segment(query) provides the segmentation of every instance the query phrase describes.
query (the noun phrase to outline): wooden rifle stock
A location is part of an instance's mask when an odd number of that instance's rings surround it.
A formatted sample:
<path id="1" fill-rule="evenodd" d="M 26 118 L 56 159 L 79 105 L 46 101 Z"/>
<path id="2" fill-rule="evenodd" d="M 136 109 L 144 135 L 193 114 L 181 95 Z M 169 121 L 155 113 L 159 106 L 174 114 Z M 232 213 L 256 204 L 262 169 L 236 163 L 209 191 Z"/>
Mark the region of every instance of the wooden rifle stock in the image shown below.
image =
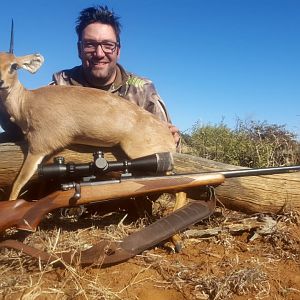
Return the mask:
<path id="1" fill-rule="evenodd" d="M 127 178 L 122 178 L 118 180 L 100 181 L 94 182 L 72 183 L 63 185 L 64 190 L 60 191 L 56 191 L 40 200 L 31 202 L 21 199 L 13 201 L 6 201 L 0 202 L 0 232 L 3 232 L 5 229 L 14 227 L 18 229 L 30 231 L 35 231 L 43 216 L 55 209 L 86 204 L 94 202 L 105 201 L 133 197 L 155 193 L 166 192 L 173 192 L 182 191 L 189 188 L 208 185 L 215 186 L 224 182 L 225 178 L 223 174 L 217 173 L 189 174 L 162 176 Z"/>

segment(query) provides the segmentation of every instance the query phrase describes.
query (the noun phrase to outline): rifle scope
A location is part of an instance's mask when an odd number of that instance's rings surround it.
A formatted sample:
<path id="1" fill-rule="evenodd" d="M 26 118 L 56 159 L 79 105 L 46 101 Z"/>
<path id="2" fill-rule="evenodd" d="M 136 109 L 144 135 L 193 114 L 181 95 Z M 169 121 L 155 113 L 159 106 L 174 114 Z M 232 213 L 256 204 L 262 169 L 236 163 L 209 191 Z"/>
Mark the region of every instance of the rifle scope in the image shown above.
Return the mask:
<path id="1" fill-rule="evenodd" d="M 121 162 L 110 162 L 105 159 L 102 151 L 98 151 L 93 154 L 94 158 L 94 161 L 87 163 L 65 163 L 64 157 L 54 157 L 54 163 L 50 164 L 38 164 L 38 175 L 43 178 L 52 178 L 85 177 L 99 175 L 114 171 L 121 171 L 125 173 L 134 172 L 145 172 L 164 173 L 173 169 L 173 155 L 169 152 L 158 153 L 130 160 L 125 160 Z"/>

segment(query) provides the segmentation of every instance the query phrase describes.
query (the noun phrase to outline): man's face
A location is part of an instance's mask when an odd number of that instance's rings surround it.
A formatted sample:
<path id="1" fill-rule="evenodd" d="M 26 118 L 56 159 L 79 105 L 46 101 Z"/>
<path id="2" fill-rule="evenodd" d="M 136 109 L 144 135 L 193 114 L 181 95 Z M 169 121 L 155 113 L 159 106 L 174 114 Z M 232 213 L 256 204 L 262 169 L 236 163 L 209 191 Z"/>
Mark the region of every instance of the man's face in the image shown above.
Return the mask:
<path id="1" fill-rule="evenodd" d="M 91 23 L 82 31 L 81 41 L 78 46 L 79 56 L 81 60 L 85 75 L 90 84 L 96 87 L 101 87 L 109 84 L 114 81 L 116 74 L 116 65 L 120 54 L 120 50 L 118 46 L 114 47 L 117 42 L 116 36 L 112 26 L 99 23 Z"/>

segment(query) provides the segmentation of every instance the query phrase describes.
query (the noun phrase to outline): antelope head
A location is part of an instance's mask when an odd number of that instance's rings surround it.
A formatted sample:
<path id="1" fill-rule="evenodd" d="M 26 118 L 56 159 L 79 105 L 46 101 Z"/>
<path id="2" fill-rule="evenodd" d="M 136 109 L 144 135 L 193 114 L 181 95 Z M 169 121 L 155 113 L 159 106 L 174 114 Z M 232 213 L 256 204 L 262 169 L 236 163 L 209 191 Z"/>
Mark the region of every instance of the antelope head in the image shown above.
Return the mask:
<path id="1" fill-rule="evenodd" d="M 12 21 L 10 45 L 9 52 L 0 52 L 0 92 L 8 94 L 10 90 L 18 81 L 17 73 L 16 71 L 20 68 L 27 70 L 32 73 L 35 73 L 40 67 L 44 61 L 44 58 L 39 54 L 34 54 L 18 57 L 13 54 L 14 42 L 14 34 L 13 21 Z"/>

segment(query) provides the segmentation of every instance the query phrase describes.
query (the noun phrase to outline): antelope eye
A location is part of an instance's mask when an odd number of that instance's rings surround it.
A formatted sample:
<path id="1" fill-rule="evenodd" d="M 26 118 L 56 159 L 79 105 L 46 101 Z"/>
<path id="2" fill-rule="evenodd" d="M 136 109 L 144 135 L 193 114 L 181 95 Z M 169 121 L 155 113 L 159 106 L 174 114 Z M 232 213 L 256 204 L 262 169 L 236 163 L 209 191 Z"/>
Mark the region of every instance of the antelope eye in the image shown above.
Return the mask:
<path id="1" fill-rule="evenodd" d="M 18 65 L 19 64 L 15 63 L 11 65 L 11 67 L 10 71 L 12 72 L 17 70 L 18 69 Z"/>

